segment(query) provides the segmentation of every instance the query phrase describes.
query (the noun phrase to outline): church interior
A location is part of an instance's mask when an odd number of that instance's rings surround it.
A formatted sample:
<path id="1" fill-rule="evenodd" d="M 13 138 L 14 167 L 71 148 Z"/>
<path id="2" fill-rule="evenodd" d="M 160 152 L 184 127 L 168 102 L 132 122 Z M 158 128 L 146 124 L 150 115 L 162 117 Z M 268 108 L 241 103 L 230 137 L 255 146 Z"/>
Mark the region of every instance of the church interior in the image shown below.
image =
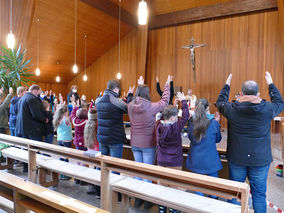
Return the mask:
<path id="1" fill-rule="evenodd" d="M 284 151 L 284 0 L 0 0 L 0 208 L 0 212 L 127 212 L 131 213 L 150 212 L 222 212 L 263 213 L 284 212 L 284 184 L 283 173 Z M 255 170 L 266 167 L 266 172 L 263 179 L 257 181 Z M 210 134 L 214 134 L 213 152 L 203 144 L 211 139 Z M 242 181 L 235 178 L 241 174 L 237 166 L 246 171 Z M 217 164 L 212 167 L 210 160 L 214 151 Z M 217 165 L 221 165 L 217 172 L 211 169 Z M 90 136 L 95 144 L 87 145 Z M 63 131 L 70 132 L 70 140 Z M 85 127 L 94 125 L 93 131 Z M 203 166 L 210 170 L 205 173 Z M 205 119 L 203 123 L 197 119 Z M 193 168 L 195 162 L 198 168 Z"/>

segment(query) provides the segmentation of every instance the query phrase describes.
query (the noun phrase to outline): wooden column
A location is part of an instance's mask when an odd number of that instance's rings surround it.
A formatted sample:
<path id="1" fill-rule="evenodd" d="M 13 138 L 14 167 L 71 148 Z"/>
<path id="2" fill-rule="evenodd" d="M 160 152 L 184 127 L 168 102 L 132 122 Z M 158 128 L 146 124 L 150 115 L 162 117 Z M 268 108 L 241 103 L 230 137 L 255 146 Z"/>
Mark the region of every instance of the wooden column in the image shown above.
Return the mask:
<path id="1" fill-rule="evenodd" d="M 13 192 L 14 211 L 16 213 L 30 213 L 30 211 L 26 208 L 18 204 L 18 201 L 24 198 L 24 196 L 20 194 L 15 190 Z"/>
<path id="2" fill-rule="evenodd" d="M 148 35 L 148 24 L 144 25 L 139 25 L 138 29 L 137 40 L 137 59 L 136 76 L 138 80 L 139 76 L 143 76 L 145 80 L 146 68 L 147 51 Z"/>
<path id="3" fill-rule="evenodd" d="M 28 175 L 29 181 L 34 182 L 32 183 L 36 183 L 36 150 L 32 149 L 32 147 L 28 146 L 28 156 L 29 154 L 28 163 Z"/>
<path id="4" fill-rule="evenodd" d="M 111 208 L 112 202 L 110 190 L 110 172 L 108 168 L 107 169 L 107 164 L 103 162 L 101 162 L 101 208 L 107 211 L 111 212 Z"/>

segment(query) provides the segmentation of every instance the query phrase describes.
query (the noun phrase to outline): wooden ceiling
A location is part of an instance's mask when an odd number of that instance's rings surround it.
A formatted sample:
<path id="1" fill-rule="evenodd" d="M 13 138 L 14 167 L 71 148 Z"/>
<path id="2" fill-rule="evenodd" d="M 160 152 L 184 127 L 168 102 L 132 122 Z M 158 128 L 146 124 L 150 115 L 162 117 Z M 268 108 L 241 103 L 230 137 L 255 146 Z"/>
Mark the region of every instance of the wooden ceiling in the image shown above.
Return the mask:
<path id="1" fill-rule="evenodd" d="M 77 75 L 72 73 L 72 67 L 74 63 L 74 0 L 13 0 L 13 15 L 14 19 L 13 26 L 17 42 L 23 42 L 28 51 L 28 57 L 32 58 L 32 70 L 35 70 L 37 63 L 37 19 L 40 19 L 39 29 L 40 29 L 40 55 L 39 59 L 41 74 L 39 77 L 35 77 L 35 81 L 46 82 L 55 82 L 55 78 L 58 73 L 61 77 L 61 83 L 68 83 Z M 80 72 L 84 71 L 84 35 L 87 34 L 87 67 L 118 42 L 118 8 L 119 0 L 77 0 L 77 64 Z M 149 3 L 150 13 L 151 17 L 167 14 L 188 9 L 239 0 L 145 0 Z M 121 38 L 128 34 L 131 30 L 136 28 L 135 23 L 137 23 L 137 10 L 139 0 L 121 0 L 122 11 L 121 34 Z M 10 0 L 0 0 L 0 25 L 1 29 L 0 36 L 1 45 L 6 45 L 6 37 L 9 30 L 9 4 Z"/>

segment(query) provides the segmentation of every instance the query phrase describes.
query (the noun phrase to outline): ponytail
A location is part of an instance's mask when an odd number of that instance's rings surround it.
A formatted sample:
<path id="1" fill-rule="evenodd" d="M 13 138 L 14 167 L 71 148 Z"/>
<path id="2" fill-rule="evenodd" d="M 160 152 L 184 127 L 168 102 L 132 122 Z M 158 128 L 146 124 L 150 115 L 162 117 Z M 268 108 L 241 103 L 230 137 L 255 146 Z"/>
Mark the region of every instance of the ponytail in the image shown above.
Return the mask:
<path id="1" fill-rule="evenodd" d="M 195 113 L 193 117 L 193 126 L 194 124 L 193 134 L 197 141 L 200 142 L 203 136 L 206 136 L 206 132 L 209 126 L 210 122 L 207 117 L 206 114 L 206 110 L 209 105 L 208 101 L 205 99 L 198 99 L 197 101 L 197 105 L 195 111 Z"/>

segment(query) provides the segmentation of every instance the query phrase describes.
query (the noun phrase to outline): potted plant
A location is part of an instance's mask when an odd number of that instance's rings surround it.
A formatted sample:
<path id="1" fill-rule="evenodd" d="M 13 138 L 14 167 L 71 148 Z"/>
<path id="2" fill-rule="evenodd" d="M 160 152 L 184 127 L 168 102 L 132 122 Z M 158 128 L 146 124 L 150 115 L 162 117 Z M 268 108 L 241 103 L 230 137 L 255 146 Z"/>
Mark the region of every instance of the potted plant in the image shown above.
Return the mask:
<path id="1" fill-rule="evenodd" d="M 30 78 L 35 75 L 29 71 L 30 69 L 29 64 L 31 60 L 32 59 L 25 59 L 26 51 L 26 50 L 27 49 L 23 50 L 21 44 L 20 44 L 17 50 L 13 49 L 8 49 L 4 47 L 1 48 L 0 63 L 0 87 L 2 87 L 7 94 L 10 87 L 12 87 L 16 92 L 16 88 L 20 86 L 29 86 L 29 85 L 34 82 Z"/>

